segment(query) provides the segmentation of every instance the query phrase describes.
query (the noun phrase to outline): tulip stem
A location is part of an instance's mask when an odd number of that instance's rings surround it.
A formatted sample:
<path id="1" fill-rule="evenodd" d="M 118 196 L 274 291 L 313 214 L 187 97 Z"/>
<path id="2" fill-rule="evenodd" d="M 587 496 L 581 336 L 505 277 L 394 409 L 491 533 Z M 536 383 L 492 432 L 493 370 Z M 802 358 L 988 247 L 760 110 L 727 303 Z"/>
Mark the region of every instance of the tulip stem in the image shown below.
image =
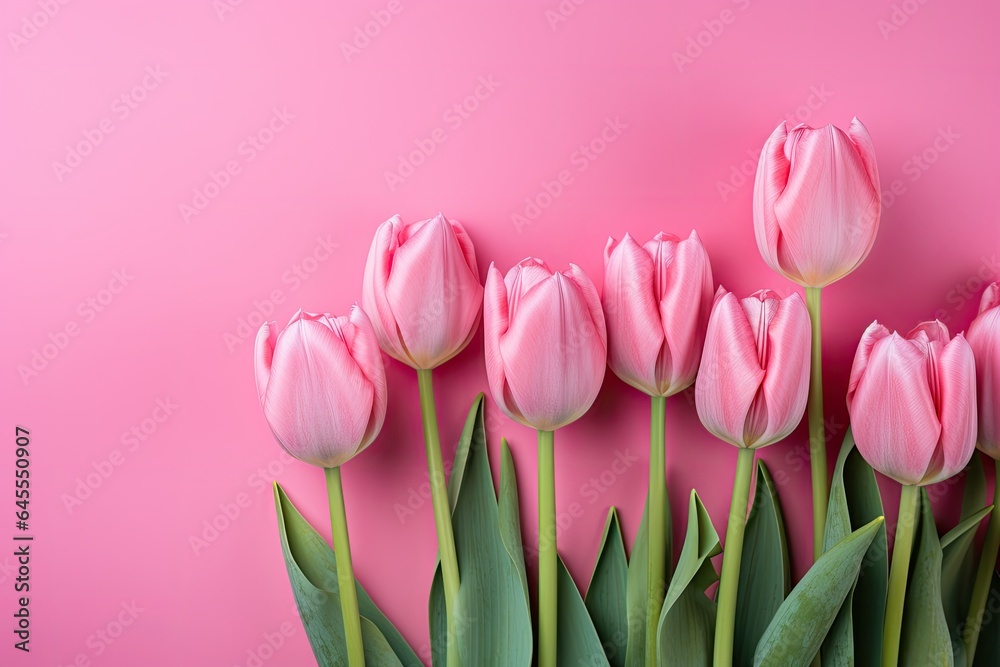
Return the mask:
<path id="1" fill-rule="evenodd" d="M 657 627 L 666 589 L 666 522 L 667 502 L 665 472 L 665 397 L 653 396 L 651 400 L 650 456 L 649 469 L 648 573 L 647 580 L 647 600 L 646 665 L 657 665 Z"/>
<path id="2" fill-rule="evenodd" d="M 811 325 L 811 367 L 808 406 L 808 412 L 813 512 L 814 560 L 822 556 L 828 503 L 828 466 L 826 450 L 822 376 L 821 294 L 823 288 L 805 287 L 806 299 Z"/>
<path id="3" fill-rule="evenodd" d="M 557 643 L 557 615 L 558 603 L 557 590 L 558 562 L 555 496 L 554 453 L 554 432 L 538 430 L 538 451 L 539 571 L 538 614 L 539 646 L 538 667 L 556 667 Z"/>
<path id="4" fill-rule="evenodd" d="M 728 666 L 733 664 L 733 649 L 736 606 L 750 486 L 753 472 L 754 449 L 740 447 L 738 451 L 737 464 L 723 554 L 722 570 L 718 594 L 718 606 L 713 664 L 719 666 Z"/>
<path id="5" fill-rule="evenodd" d="M 972 667 L 981 629 L 986 602 L 991 586 L 1000 545 L 1000 507 L 996 506 L 1000 498 L 1000 459 L 995 462 L 997 472 L 994 493 L 994 507 L 991 512 L 986 536 L 973 590 L 969 612 L 962 633 L 966 649 L 967 666 Z"/>
<path id="6" fill-rule="evenodd" d="M 900 504 L 894 540 L 885 614 L 882 659 L 882 667 L 894 667 L 898 664 L 900 636 L 903 618 L 904 604 L 909 569 L 919 507 L 919 487 L 905 484 L 901 488 Z"/>
<path id="7" fill-rule="evenodd" d="M 325 468 L 327 488 L 337 571 L 337 577 L 342 616 L 347 647 L 348 663 L 349 667 L 364 667 L 365 661 L 361 625 L 349 539 L 340 468 Z"/>
<path id="8" fill-rule="evenodd" d="M 448 495 L 434 398 L 432 374 L 431 369 L 418 369 L 417 373 L 426 453 L 441 567 L 447 617 L 447 664 L 451 667 L 459 667 L 459 659 L 457 635 L 457 603 L 460 584 L 458 562 L 453 531 L 451 511 Z"/>

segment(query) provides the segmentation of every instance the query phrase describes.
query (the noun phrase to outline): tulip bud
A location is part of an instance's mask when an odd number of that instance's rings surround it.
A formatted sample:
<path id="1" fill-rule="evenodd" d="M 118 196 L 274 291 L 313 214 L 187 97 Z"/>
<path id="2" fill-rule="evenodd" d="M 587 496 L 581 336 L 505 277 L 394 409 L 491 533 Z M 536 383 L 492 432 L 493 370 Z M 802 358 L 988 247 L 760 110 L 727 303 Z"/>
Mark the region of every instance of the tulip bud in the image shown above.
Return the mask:
<path id="1" fill-rule="evenodd" d="M 805 287 L 823 287 L 849 274 L 866 258 L 874 243 L 881 213 L 881 194 L 874 148 L 866 128 L 855 117 L 846 133 L 832 125 L 816 129 L 800 124 L 789 132 L 784 122 L 771 134 L 762 151 L 756 176 L 753 203 L 755 235 L 760 253 L 770 268 Z"/>
<path id="2" fill-rule="evenodd" d="M 390 356 L 416 369 L 432 369 L 455 356 L 469 343 L 477 328 L 481 310 L 483 289 L 480 283 L 473 243 L 462 226 L 439 213 L 435 218 L 405 225 L 398 216 L 394 216 L 377 229 L 365 267 L 362 302 L 370 316 L 381 347 Z"/>
<path id="3" fill-rule="evenodd" d="M 279 335 L 273 322 L 262 325 L 255 343 L 255 365 L 257 389 L 264 414 L 277 441 L 290 455 L 313 465 L 329 468 L 340 466 L 364 449 L 376 438 L 383 424 L 387 402 L 387 390 L 382 358 L 372 326 L 364 311 L 354 305 L 348 318 L 298 311 Z"/>
<path id="4" fill-rule="evenodd" d="M 800 422 L 807 404 L 810 367 L 810 345 L 811 329 L 807 308 L 797 293 L 783 299 L 771 290 L 762 290 L 742 300 L 720 287 L 710 316 L 701 364 L 695 388 L 697 412 L 704 426 L 717 437 L 738 447 L 759 448 L 772 444 L 788 436 Z"/>
<path id="5" fill-rule="evenodd" d="M 606 368 L 607 342 L 605 323 L 597 290 L 587 275 L 574 264 L 566 272 L 553 272 L 541 259 L 527 258 L 511 269 L 504 278 L 492 264 L 488 273 L 484 303 L 485 352 L 489 386 L 494 399 L 508 416 L 521 423 L 545 431 L 552 431 L 577 419 L 589 409 L 599 392 Z"/>
<path id="6" fill-rule="evenodd" d="M 847 398 L 853 433 L 859 451 L 872 467 L 902 484 L 923 486 L 947 479 L 962 470 L 969 461 L 975 448 L 976 428 L 976 374 L 972 349 L 961 333 L 951 338 L 947 327 L 939 321 L 921 323 L 904 338 L 874 321 L 864 333 L 854 359 Z"/>
<path id="7" fill-rule="evenodd" d="M 978 447 L 993 459 L 1000 459 L 1000 286 L 995 282 L 987 287 L 982 298 L 979 314 L 968 330 L 967 338 L 975 356 L 979 407 L 978 412 Z"/>
<path id="8" fill-rule="evenodd" d="M 605 251 L 605 278 L 602 303 L 607 324 L 609 366 L 624 382 L 653 396 L 670 396 L 683 390 L 694 382 L 700 361 L 706 326 L 713 300 L 713 281 L 709 258 L 696 232 L 692 231 L 688 239 L 681 240 L 676 236 L 660 233 L 642 247 L 628 233 L 620 243 L 610 238 Z"/>

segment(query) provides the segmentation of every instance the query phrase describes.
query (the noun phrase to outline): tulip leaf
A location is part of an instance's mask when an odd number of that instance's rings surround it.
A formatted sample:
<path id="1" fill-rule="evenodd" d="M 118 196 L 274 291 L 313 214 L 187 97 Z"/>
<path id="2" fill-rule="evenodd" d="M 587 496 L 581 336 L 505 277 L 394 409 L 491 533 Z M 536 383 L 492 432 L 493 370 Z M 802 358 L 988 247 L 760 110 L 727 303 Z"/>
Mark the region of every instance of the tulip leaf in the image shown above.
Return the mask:
<path id="1" fill-rule="evenodd" d="M 657 632 L 658 655 L 656 664 L 660 667 L 694 667 L 700 665 L 709 667 L 712 663 L 716 617 L 716 603 L 706 595 L 706 589 L 718 580 L 718 575 L 710 559 L 722 551 L 718 535 L 707 512 L 696 492 L 692 490 L 689 503 L 689 512 L 686 536 L 675 573 L 670 583 L 659 618 Z"/>
<path id="2" fill-rule="evenodd" d="M 282 550 L 297 606 L 317 662 L 322 667 L 347 664 L 347 656 L 336 569 L 336 555 L 327 542 L 318 534 L 293 505 L 277 482 L 274 486 L 275 502 Z M 362 636 L 367 665 L 391 667 L 421 665 L 418 657 L 363 589 L 359 582 L 355 581 L 362 626 Z"/>
<path id="3" fill-rule="evenodd" d="M 746 525 L 740 572 L 734 632 L 734 663 L 739 664 L 752 664 L 757 643 L 789 591 L 791 578 L 787 540 L 776 488 L 765 463 L 759 459 L 754 500 Z"/>
<path id="4" fill-rule="evenodd" d="M 605 654 L 611 667 L 625 667 L 625 651 L 628 628 L 626 607 L 628 566 L 617 510 L 613 506 L 608 513 L 594 570 L 585 598 L 585 603 L 604 649 Z"/>
<path id="5" fill-rule="evenodd" d="M 846 537 L 821 556 L 784 601 L 762 636 L 755 653 L 754 667 L 783 667 L 809 664 L 818 652 L 844 601 L 856 581 L 864 558 L 884 520 L 879 517 Z"/>
<path id="6" fill-rule="evenodd" d="M 841 607 L 838 617 L 829 631 L 823 646 L 823 663 L 825 667 L 856 664 L 860 667 L 875 667 L 881 664 L 882 637 L 888 581 L 888 546 L 884 523 L 877 531 L 862 564 L 856 584 Z M 831 486 L 823 551 L 828 551 L 852 532 L 883 515 L 883 507 L 874 471 L 856 449 L 851 430 L 847 430 L 836 465 Z"/>
<path id="7" fill-rule="evenodd" d="M 453 504 L 452 520 L 461 582 L 457 604 L 458 614 L 454 636 L 463 665 L 504 666 L 527 666 L 531 664 L 533 648 L 532 631 L 516 497 L 516 482 L 509 453 L 505 448 L 501 468 L 506 473 L 501 481 L 501 497 L 498 504 L 487 452 L 483 397 L 481 393 L 473 403 L 457 449 L 449 487 L 449 496 Z M 429 607 L 433 663 L 444 666 L 448 639 L 446 609 L 439 565 L 432 584 Z"/>
<path id="8" fill-rule="evenodd" d="M 572 577 L 560 557 L 558 561 L 557 602 L 557 643 L 558 665 L 585 665 L 595 667 L 608 667 L 609 663 L 605 656 L 605 652 L 588 610 Z"/>
<path id="9" fill-rule="evenodd" d="M 647 600 L 648 596 L 647 586 L 648 574 L 648 496 L 640 525 L 630 553 L 627 582 L 627 604 L 628 632 L 626 652 L 626 667 L 643 667 L 646 663 Z M 669 586 L 672 560 L 670 536 L 672 532 L 670 511 L 668 506 L 665 515 L 665 533 L 668 537 L 666 553 L 667 561 L 664 568 L 668 578 L 664 585 Z"/>
<path id="10" fill-rule="evenodd" d="M 976 452 L 963 472 L 964 476 L 964 485 L 961 518 L 966 519 L 986 505 L 986 482 L 985 473 L 981 456 Z"/>
<path id="11" fill-rule="evenodd" d="M 942 559 L 941 587 L 943 608 L 953 647 L 955 664 L 964 666 L 967 662 L 964 642 L 961 634 L 968 612 L 977 568 L 974 545 L 976 530 L 984 518 L 988 517 L 993 509 L 991 505 L 967 517 L 941 539 Z"/>
<path id="12" fill-rule="evenodd" d="M 987 600 L 987 608 L 981 629 L 973 663 L 973 667 L 995 667 L 1000 664 L 1000 614 L 995 611 L 1000 603 L 1000 573 L 994 571 Z"/>
<path id="13" fill-rule="evenodd" d="M 949 630 L 944 612 L 941 593 L 942 551 L 927 491 L 924 487 L 921 491 L 921 507 L 919 524 L 905 599 L 900 646 L 900 663 L 908 665 L 915 664 L 933 664 L 947 667 L 955 663 Z"/>

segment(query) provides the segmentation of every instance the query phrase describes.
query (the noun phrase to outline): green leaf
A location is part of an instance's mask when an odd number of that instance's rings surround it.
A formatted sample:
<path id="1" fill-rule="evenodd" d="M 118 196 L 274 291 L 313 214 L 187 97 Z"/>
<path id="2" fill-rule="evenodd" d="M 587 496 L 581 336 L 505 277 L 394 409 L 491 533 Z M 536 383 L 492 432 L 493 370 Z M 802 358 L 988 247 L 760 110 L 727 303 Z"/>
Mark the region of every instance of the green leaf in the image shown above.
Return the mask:
<path id="1" fill-rule="evenodd" d="M 605 651 L 586 606 L 575 583 L 560 556 L 558 560 L 557 603 L 557 643 L 558 665 L 586 665 L 590 667 L 608 667 L 609 663 L 605 655 Z"/>
<path id="2" fill-rule="evenodd" d="M 711 666 L 712 662 L 716 613 L 716 603 L 705 594 L 706 589 L 718 580 L 718 575 L 710 559 L 722 551 L 717 533 L 708 514 L 696 492 L 692 490 L 690 498 L 687 532 L 676 570 L 666 593 L 657 628 L 658 667 L 693 667 L 699 665 Z"/>
<path id="3" fill-rule="evenodd" d="M 864 558 L 884 519 L 879 517 L 842 540 L 821 556 L 784 601 L 761 638 L 756 651 L 754 663 L 756 667 L 783 667 L 808 664 L 818 652 L 844 601 L 856 581 Z"/>
<path id="4" fill-rule="evenodd" d="M 966 662 L 965 646 L 961 634 L 971 600 L 971 595 L 976 573 L 976 559 L 973 547 L 976 530 L 983 519 L 988 517 L 993 508 L 992 504 L 967 517 L 941 539 L 942 559 L 941 587 L 943 608 L 953 647 L 955 664 L 964 666 Z"/>
<path id="5" fill-rule="evenodd" d="M 738 590 L 734 634 L 734 664 L 752 664 L 757 643 L 789 591 L 791 579 L 787 541 L 776 488 L 764 462 L 759 459 L 754 501 L 746 526 Z"/>
<path id="6" fill-rule="evenodd" d="M 306 632 L 318 663 L 322 667 L 347 664 L 345 641 L 336 569 L 336 555 L 329 545 L 302 516 L 290 501 L 282 488 L 275 482 L 274 491 L 281 544 L 291 585 Z M 362 634 L 367 664 L 389 667 L 403 665 L 407 667 L 421 664 L 416 655 L 363 589 L 360 583 L 356 581 L 359 609 L 362 620 Z"/>
<path id="7" fill-rule="evenodd" d="M 585 603 L 602 644 L 607 658 L 612 667 L 625 667 L 625 652 L 628 630 L 626 604 L 628 567 L 617 511 L 612 506 L 608 514 L 594 570 L 585 598 Z"/>
<path id="8" fill-rule="evenodd" d="M 926 664 L 953 666 L 954 658 L 948 625 L 945 618 L 941 593 L 942 551 L 927 491 L 925 487 L 921 491 L 921 517 L 905 599 L 900 646 L 900 663 L 905 665 Z"/>
<path id="9" fill-rule="evenodd" d="M 641 521 L 630 555 L 627 583 L 627 605 L 628 631 L 625 667 L 644 667 L 646 660 L 645 652 L 646 648 L 647 613 L 648 547 L 648 496 Z M 668 537 L 666 571 L 669 584 L 672 558 L 669 537 L 672 531 L 669 505 L 665 515 L 665 533 Z"/>
<path id="10" fill-rule="evenodd" d="M 829 631 L 823 647 L 823 667 L 834 667 L 857 664 L 862 667 L 877 667 L 881 662 L 882 637 L 888 582 L 888 546 L 884 524 L 879 528 L 863 561 L 857 582 L 841 607 L 838 617 Z M 831 486 L 824 545 L 826 552 L 852 532 L 883 515 L 883 506 L 874 472 L 856 449 L 852 433 L 848 428 L 838 459 Z"/>
<path id="11" fill-rule="evenodd" d="M 992 578 L 990 590 L 987 599 L 986 609 L 974 659 L 973 667 L 995 667 L 1000 664 L 1000 613 L 993 611 L 1000 607 L 1000 574 L 995 571 Z"/>
<path id="12" fill-rule="evenodd" d="M 457 448 L 449 486 L 449 496 L 453 504 L 452 520 L 461 581 L 457 605 L 456 639 L 463 665 L 504 666 L 527 666 L 531 664 L 533 648 L 531 622 L 517 508 L 516 487 L 509 451 L 502 458 L 502 468 L 506 473 L 501 481 L 501 499 L 498 505 L 487 452 L 483 398 L 481 393 L 473 403 Z M 447 620 L 439 564 L 432 586 L 429 606 L 433 663 L 437 665 L 446 665 Z"/>
<path id="13" fill-rule="evenodd" d="M 984 469 L 981 456 L 976 451 L 964 471 L 964 486 L 961 518 L 966 519 L 986 505 L 986 482 Z"/>

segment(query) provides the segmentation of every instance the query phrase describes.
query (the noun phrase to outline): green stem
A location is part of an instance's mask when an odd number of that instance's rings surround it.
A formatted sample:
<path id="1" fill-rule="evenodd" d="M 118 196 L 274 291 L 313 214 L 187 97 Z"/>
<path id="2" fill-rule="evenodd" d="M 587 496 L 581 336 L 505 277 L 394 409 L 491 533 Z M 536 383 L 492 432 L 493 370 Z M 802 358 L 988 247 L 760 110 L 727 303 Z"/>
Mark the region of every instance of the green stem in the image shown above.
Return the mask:
<path id="1" fill-rule="evenodd" d="M 325 469 L 334 546 L 336 559 L 338 587 L 348 655 L 348 666 L 353 667 L 364 667 L 365 663 L 361 626 L 346 517 L 340 467 Z"/>
<path id="2" fill-rule="evenodd" d="M 457 636 L 457 605 L 460 583 L 458 562 L 453 531 L 452 520 L 439 434 L 433 388 L 432 371 L 428 369 L 418 369 L 417 373 L 426 453 L 441 567 L 447 617 L 447 664 L 451 667 L 460 667 Z"/>
<path id="3" fill-rule="evenodd" d="M 991 512 L 985 541 L 979 564 L 968 614 L 962 633 L 966 648 L 967 666 L 972 667 L 981 629 L 986 602 L 989 594 L 998 553 L 1000 549 L 1000 507 L 995 506 L 1000 499 L 1000 459 L 995 462 L 997 472 L 994 493 L 994 508 Z"/>
<path id="4" fill-rule="evenodd" d="M 558 562 L 555 497 L 554 454 L 554 432 L 538 430 L 539 562 L 538 622 L 539 634 L 539 645 L 538 667 L 556 667 L 557 643 L 557 611 L 558 605 L 557 590 Z"/>
<path id="5" fill-rule="evenodd" d="M 647 593 L 646 666 L 653 667 L 657 664 L 657 631 L 659 617 L 665 594 L 666 578 L 666 546 L 665 515 L 667 505 L 665 471 L 665 397 L 653 396 L 651 400 L 652 407 L 651 414 L 649 479 L 648 562 Z"/>
<path id="6" fill-rule="evenodd" d="M 822 381 L 821 288 L 806 287 L 806 300 L 812 329 L 811 350 L 811 366 L 808 407 L 810 454 L 812 481 L 814 560 L 822 556 L 828 501 L 828 480 Z"/>
<path id="7" fill-rule="evenodd" d="M 739 448 L 738 457 L 723 555 L 722 570 L 718 594 L 718 605 L 713 665 L 730 667 L 733 663 L 733 649 L 737 594 L 738 589 L 749 493 L 753 469 L 754 449 Z"/>
<path id="8" fill-rule="evenodd" d="M 894 667 L 898 666 L 900 635 L 902 624 L 906 589 L 919 506 L 919 487 L 911 485 L 902 485 L 899 511 L 894 541 L 885 615 L 882 660 L 883 667 Z"/>

